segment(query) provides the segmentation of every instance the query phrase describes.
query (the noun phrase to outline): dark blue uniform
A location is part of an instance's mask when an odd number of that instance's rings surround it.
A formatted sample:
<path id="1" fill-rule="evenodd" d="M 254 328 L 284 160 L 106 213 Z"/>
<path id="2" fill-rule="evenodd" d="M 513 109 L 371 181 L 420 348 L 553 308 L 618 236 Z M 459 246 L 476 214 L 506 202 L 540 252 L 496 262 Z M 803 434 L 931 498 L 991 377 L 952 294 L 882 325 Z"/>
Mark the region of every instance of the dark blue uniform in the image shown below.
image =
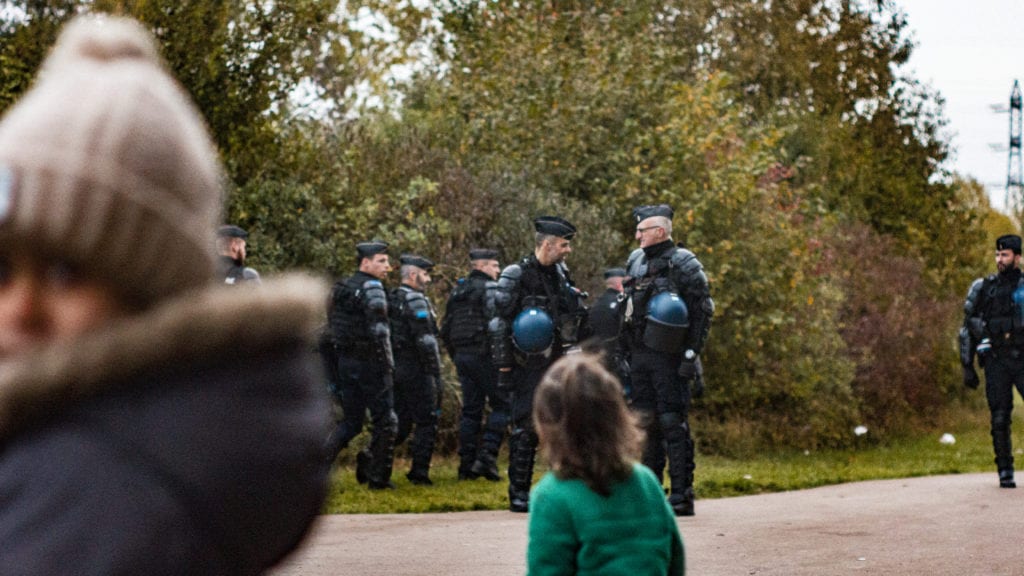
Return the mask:
<path id="1" fill-rule="evenodd" d="M 391 331 L 393 349 L 395 357 L 395 405 L 398 422 L 396 444 L 400 444 L 413 433 L 411 447 L 412 465 L 407 477 L 414 484 L 433 484 L 429 478 L 429 469 L 436 440 L 441 399 L 440 360 L 437 339 L 436 313 L 428 298 L 421 292 L 407 285 L 403 285 L 391 292 L 390 303 Z"/>
<path id="2" fill-rule="evenodd" d="M 394 368 L 388 319 L 387 295 L 381 280 L 363 272 L 358 272 L 334 286 L 328 311 L 329 330 L 337 367 L 334 392 L 339 398 L 344 413 L 343 418 L 330 438 L 328 448 L 331 460 L 362 430 L 367 409 L 372 425 L 371 439 L 368 451 L 360 456 L 360 465 L 356 475 L 368 481 L 371 488 L 379 489 L 389 487 L 393 461 L 393 450 L 398 418 L 394 413 L 392 375 Z"/>
<path id="3" fill-rule="evenodd" d="M 508 378 L 507 383 L 512 392 L 511 402 L 512 432 L 509 439 L 510 458 L 509 473 L 510 510 L 522 512 L 527 511 L 538 439 L 534 430 L 531 416 L 533 397 L 536 387 L 547 368 L 564 353 L 567 348 L 576 344 L 587 335 L 586 309 L 566 267 L 560 263 L 547 266 L 542 265 L 533 254 L 502 271 L 495 293 L 495 316 L 490 325 L 492 357 L 497 368 L 511 368 L 510 372 L 499 374 L 499 378 Z M 547 312 L 556 327 L 552 346 L 545 354 L 529 356 L 518 352 L 512 339 L 511 329 L 517 314 L 530 307 L 538 307 Z"/>
<path id="4" fill-rule="evenodd" d="M 985 372 L 985 392 L 991 415 L 991 433 L 997 469 L 1002 487 L 1014 487 L 1014 462 L 1010 430 L 1014 387 L 1024 397 L 1024 329 L 1018 304 L 1014 303 L 1014 292 L 1024 288 L 1021 269 L 1012 268 L 977 281 L 972 285 L 965 303 L 965 327 L 961 330 L 962 360 L 973 375 L 973 359 L 975 347 L 985 341 L 984 353 L 978 353 L 979 361 Z M 972 388 L 978 385 L 975 375 Z"/>
<path id="5" fill-rule="evenodd" d="M 446 305 L 446 313 L 441 329 L 441 337 L 455 365 L 459 377 L 462 395 L 462 408 L 459 430 L 459 450 L 460 462 L 458 474 L 460 479 L 473 479 L 482 476 L 494 482 L 500 479 L 496 463 L 499 450 L 508 426 L 508 395 L 497 391 L 497 371 L 490 359 L 487 341 L 487 325 L 492 305 L 488 303 L 488 289 L 493 290 L 497 285 L 488 275 L 478 270 L 473 270 L 466 279 L 460 281 L 451 294 Z M 484 414 L 488 404 L 491 410 L 485 421 Z"/>
<path id="6" fill-rule="evenodd" d="M 660 477 L 668 457 L 671 492 L 669 500 L 678 515 L 693 515 L 693 496 L 694 446 L 688 423 L 692 387 L 699 378 L 699 355 L 707 339 L 713 308 L 707 279 L 699 262 L 691 252 L 668 240 L 633 252 L 626 267 L 631 278 L 626 284 L 626 293 L 629 299 L 623 332 L 623 343 L 629 354 L 631 389 L 630 399 L 632 407 L 644 415 L 647 434 L 643 462 Z M 652 349 L 645 340 L 648 305 L 654 297 L 663 292 L 675 293 L 685 301 L 689 316 L 689 324 L 681 346 L 669 351 Z"/>

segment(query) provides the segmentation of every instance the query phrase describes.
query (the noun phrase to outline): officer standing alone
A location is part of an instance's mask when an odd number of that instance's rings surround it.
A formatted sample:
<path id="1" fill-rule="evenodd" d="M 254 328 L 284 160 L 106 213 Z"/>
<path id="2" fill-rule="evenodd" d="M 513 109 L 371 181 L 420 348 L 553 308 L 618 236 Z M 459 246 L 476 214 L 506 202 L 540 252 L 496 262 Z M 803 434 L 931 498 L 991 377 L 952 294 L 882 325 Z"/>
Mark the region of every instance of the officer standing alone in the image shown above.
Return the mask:
<path id="1" fill-rule="evenodd" d="M 1022 244 L 1020 235 L 1005 235 L 997 238 L 995 257 L 997 273 L 975 281 L 970 288 L 964 305 L 965 321 L 959 333 L 961 359 L 965 386 L 974 389 L 980 385 L 974 366 L 975 355 L 985 372 L 985 392 L 991 415 L 991 433 L 1000 487 L 1015 488 L 1014 465 L 1010 427 L 1013 404 L 1013 388 L 1024 396 L 1024 286 L 1020 265 Z"/>
<path id="2" fill-rule="evenodd" d="M 534 391 L 546 369 L 570 347 L 576 345 L 587 336 L 586 308 L 582 302 L 583 295 L 575 286 L 563 261 L 571 251 L 571 241 L 577 232 L 575 226 L 560 217 L 542 216 L 533 220 L 536 232 L 534 252 L 502 270 L 495 292 L 495 315 L 489 323 L 492 359 L 499 372 L 499 390 L 511 390 L 512 431 L 510 436 L 509 493 L 511 512 L 528 512 L 530 491 L 538 441 L 531 418 Z"/>
<path id="3" fill-rule="evenodd" d="M 706 342 L 714 309 L 706 276 L 700 263 L 692 252 L 674 244 L 671 236 L 673 210 L 667 204 L 637 207 L 633 213 L 640 247 L 631 254 L 627 263 L 626 306 L 623 342 L 630 355 L 631 406 L 643 415 L 647 434 L 643 462 L 660 477 L 667 454 L 671 487 L 669 502 L 677 516 L 694 515 L 693 473 L 694 469 L 694 446 L 688 422 L 688 412 L 692 398 L 700 395 L 703 384 L 699 356 Z"/>
<path id="4" fill-rule="evenodd" d="M 385 242 L 371 241 L 356 245 L 358 272 L 334 285 L 329 303 L 328 318 L 330 337 L 335 352 L 337 385 L 344 416 L 330 438 L 327 448 L 331 462 L 363 428 L 365 412 L 369 410 L 372 425 L 370 446 L 357 460 L 357 477 L 366 478 L 371 489 L 395 488 L 390 480 L 393 463 L 393 450 L 397 424 L 393 401 L 393 379 L 394 361 L 391 347 L 387 295 L 383 281 L 391 268 Z"/>
<path id="5" fill-rule="evenodd" d="M 489 249 L 472 249 L 469 254 L 472 268 L 467 278 L 461 279 L 450 295 L 441 329 L 441 337 L 458 373 L 462 396 L 462 409 L 459 428 L 459 449 L 460 463 L 457 476 L 461 480 L 470 480 L 482 477 L 492 481 L 500 481 L 497 465 L 497 456 L 508 426 L 508 395 L 497 392 L 497 372 L 490 358 L 487 343 L 487 324 L 491 314 L 493 293 L 500 270 L 497 251 Z M 485 409 L 489 405 L 491 410 L 485 419 Z"/>
<path id="6" fill-rule="evenodd" d="M 396 445 L 402 443 L 412 434 L 410 450 L 412 458 L 411 469 L 407 474 L 408 481 L 418 485 L 432 485 L 429 470 L 437 434 L 441 397 L 440 359 L 437 332 L 436 313 L 432 304 L 424 293 L 426 286 L 431 282 L 430 271 L 435 265 L 429 259 L 415 255 L 401 255 L 401 285 L 392 291 L 389 299 L 392 344 L 395 360 L 395 405 L 398 422 Z"/>

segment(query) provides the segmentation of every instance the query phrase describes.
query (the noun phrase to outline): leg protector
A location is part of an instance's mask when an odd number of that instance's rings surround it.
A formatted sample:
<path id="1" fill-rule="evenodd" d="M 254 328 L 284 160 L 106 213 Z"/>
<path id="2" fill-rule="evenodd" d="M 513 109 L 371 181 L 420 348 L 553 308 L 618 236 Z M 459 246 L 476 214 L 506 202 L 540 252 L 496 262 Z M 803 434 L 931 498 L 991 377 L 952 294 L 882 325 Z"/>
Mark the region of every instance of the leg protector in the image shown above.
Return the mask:
<path id="1" fill-rule="evenodd" d="M 390 479 L 393 465 L 394 442 L 397 429 L 397 417 L 393 410 L 388 410 L 383 414 L 374 418 L 372 434 L 368 451 L 372 459 L 367 470 L 368 483 L 371 488 L 379 489 L 391 487 Z"/>
<path id="2" fill-rule="evenodd" d="M 639 412 L 640 416 L 640 424 L 645 433 L 645 440 L 642 453 L 641 462 L 653 472 L 660 483 L 663 482 L 663 475 L 666 462 L 664 440 L 660 426 L 656 425 L 653 415 L 648 411 Z"/>
<path id="3" fill-rule="evenodd" d="M 417 423 L 411 446 L 412 460 L 411 470 L 408 476 L 411 482 L 422 484 L 433 484 L 429 479 L 429 470 L 437 434 L 437 419 L 436 412 L 432 412 L 430 417 L 426 422 Z"/>
<path id="4" fill-rule="evenodd" d="M 680 413 L 670 412 L 659 415 L 659 422 L 665 441 L 667 455 L 669 463 L 669 476 L 671 483 L 671 492 L 682 494 L 689 490 L 692 494 L 694 465 L 694 447 L 688 424 Z"/>
<path id="5" fill-rule="evenodd" d="M 991 414 L 991 433 L 993 441 L 993 446 L 995 454 L 995 463 L 998 470 L 1013 470 L 1014 466 L 1014 459 L 1012 453 L 1012 442 L 1010 434 L 1010 428 L 1011 412 L 1003 410 L 993 410 Z"/>
<path id="6" fill-rule="evenodd" d="M 510 459 L 508 474 L 509 478 L 509 488 L 510 510 L 514 512 L 527 512 L 535 458 L 536 449 L 538 441 L 534 431 L 517 427 L 512 433 L 509 439 Z"/>

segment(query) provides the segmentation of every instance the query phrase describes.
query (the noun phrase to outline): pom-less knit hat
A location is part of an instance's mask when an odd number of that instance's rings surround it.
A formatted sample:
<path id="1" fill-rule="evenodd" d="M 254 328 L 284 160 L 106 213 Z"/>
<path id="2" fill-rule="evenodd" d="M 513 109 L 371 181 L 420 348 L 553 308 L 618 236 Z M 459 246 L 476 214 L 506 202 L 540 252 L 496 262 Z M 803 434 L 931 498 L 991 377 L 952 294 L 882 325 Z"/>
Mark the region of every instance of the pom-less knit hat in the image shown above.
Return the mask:
<path id="1" fill-rule="evenodd" d="M 214 232 L 220 216 L 223 176 L 217 155 L 197 108 L 165 68 L 151 35 L 133 20 L 109 17 L 81 17 L 65 27 L 33 87 L 9 110 L 0 124 L 0 249 L 27 250 L 64 259 L 80 267 L 83 273 L 107 283 L 124 296 L 143 305 L 211 281 L 215 269 Z"/>

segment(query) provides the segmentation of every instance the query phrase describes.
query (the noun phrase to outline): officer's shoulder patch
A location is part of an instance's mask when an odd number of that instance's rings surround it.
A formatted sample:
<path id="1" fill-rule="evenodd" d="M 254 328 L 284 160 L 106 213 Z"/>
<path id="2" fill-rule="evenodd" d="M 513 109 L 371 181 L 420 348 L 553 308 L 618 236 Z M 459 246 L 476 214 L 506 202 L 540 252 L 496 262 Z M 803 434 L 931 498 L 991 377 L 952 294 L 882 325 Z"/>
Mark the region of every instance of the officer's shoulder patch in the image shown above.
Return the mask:
<path id="1" fill-rule="evenodd" d="M 371 280 L 367 280 L 363 285 L 364 288 L 383 288 L 383 283 L 379 280 L 373 279 Z"/>

